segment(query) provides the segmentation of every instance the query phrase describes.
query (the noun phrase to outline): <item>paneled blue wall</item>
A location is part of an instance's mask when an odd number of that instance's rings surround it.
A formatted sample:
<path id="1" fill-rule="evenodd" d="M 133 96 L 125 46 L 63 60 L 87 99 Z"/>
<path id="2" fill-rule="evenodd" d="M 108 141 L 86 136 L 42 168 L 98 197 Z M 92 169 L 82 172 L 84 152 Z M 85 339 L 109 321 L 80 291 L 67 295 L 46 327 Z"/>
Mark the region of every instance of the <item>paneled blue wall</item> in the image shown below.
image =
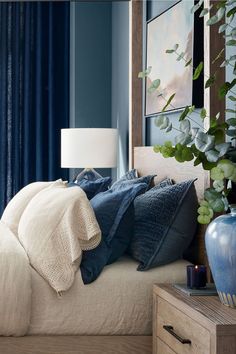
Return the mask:
<path id="1" fill-rule="evenodd" d="M 118 177 L 124 174 L 128 168 L 128 149 L 129 127 L 129 3 L 126 1 L 113 2 L 112 7 L 112 127 L 119 129 L 119 141 L 118 166 L 117 171 L 113 175 Z"/>
<path id="2" fill-rule="evenodd" d="M 109 2 L 76 2 L 75 5 L 75 87 L 75 113 L 74 123 L 76 127 L 100 127 L 102 128 L 111 127 L 111 77 L 112 73 L 111 64 L 112 21 L 111 16 L 112 4 Z"/>
<path id="3" fill-rule="evenodd" d="M 91 2 L 71 2 L 71 9 L 71 90 L 70 111 L 71 123 L 71 127 L 77 127 L 81 128 L 86 127 L 109 127 L 118 128 L 119 132 L 118 165 L 117 169 L 113 169 L 112 173 L 114 178 L 118 177 L 126 171 L 128 167 L 128 140 L 129 118 L 129 1 L 101 2 L 93 1 Z M 101 171 L 104 176 L 108 171 Z"/>

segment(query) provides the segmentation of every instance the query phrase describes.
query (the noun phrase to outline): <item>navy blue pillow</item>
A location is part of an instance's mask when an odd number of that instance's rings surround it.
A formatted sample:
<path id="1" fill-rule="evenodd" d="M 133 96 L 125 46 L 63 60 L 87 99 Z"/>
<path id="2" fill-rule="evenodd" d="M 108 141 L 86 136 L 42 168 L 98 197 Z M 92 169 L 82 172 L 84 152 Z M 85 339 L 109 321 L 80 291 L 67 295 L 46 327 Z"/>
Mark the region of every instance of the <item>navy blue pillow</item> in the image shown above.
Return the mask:
<path id="1" fill-rule="evenodd" d="M 68 187 L 72 187 L 76 186 L 82 188 L 86 194 L 88 199 L 90 200 L 97 194 L 104 191 L 108 190 L 112 180 L 111 177 L 104 177 L 93 180 L 88 180 L 87 178 L 83 178 L 82 180 L 77 183 L 72 182 L 68 183 Z"/>
<path id="2" fill-rule="evenodd" d="M 91 201 L 92 206 L 97 220 L 102 232 L 102 240 L 100 245 L 96 248 L 94 250 L 86 251 L 83 254 L 81 265 L 81 272 L 82 278 L 85 284 L 90 283 L 96 279 L 106 264 L 112 263 L 124 254 L 128 247 L 133 234 L 132 230 L 133 224 L 133 210 L 129 208 L 138 194 L 145 192 L 148 184 L 144 183 L 137 184 L 117 189 L 111 189 L 103 193 L 97 194 Z"/>
<path id="3" fill-rule="evenodd" d="M 197 225 L 197 214 L 198 202 L 193 180 L 190 180 L 161 188 L 158 186 L 154 187 L 144 194 L 137 197 L 134 203 L 135 214 L 134 235 L 131 241 L 130 250 L 132 257 L 140 262 L 138 270 L 147 270 L 154 267 L 170 263 L 178 259 L 182 258 L 184 252 L 188 247 L 194 237 Z"/>
<path id="4" fill-rule="evenodd" d="M 136 177 L 132 178 L 130 177 L 134 175 L 134 172 L 131 171 L 137 171 L 135 170 L 131 170 L 130 172 L 125 175 L 120 179 L 113 184 L 111 188 L 113 189 L 124 188 L 124 187 L 142 183 L 146 183 L 147 185 L 147 189 L 149 189 L 150 188 L 154 178 L 157 175 L 149 175 L 141 177 Z M 125 177 L 130 176 L 127 178 Z"/>

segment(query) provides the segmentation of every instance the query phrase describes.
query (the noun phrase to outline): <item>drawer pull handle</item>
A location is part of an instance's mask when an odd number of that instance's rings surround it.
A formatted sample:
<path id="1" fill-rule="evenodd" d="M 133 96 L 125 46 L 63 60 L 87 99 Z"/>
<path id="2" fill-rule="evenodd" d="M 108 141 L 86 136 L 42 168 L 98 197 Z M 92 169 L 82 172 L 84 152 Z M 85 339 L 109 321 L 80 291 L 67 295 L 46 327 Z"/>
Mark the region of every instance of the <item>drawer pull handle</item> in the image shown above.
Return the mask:
<path id="1" fill-rule="evenodd" d="M 163 329 L 165 330 L 173 336 L 180 342 L 183 344 L 191 344 L 191 341 L 188 339 L 184 339 L 178 335 L 174 332 L 174 328 L 172 326 L 168 325 L 163 325 Z"/>

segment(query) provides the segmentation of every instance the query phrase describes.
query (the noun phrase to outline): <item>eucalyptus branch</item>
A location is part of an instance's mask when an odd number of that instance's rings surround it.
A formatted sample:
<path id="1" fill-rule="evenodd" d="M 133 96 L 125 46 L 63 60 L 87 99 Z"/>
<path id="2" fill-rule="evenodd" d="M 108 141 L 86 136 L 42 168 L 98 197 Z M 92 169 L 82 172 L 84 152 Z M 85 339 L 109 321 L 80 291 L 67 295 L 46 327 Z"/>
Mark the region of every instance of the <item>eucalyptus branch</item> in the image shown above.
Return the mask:
<path id="1" fill-rule="evenodd" d="M 190 120 L 195 124 L 197 125 L 206 132 L 205 128 L 192 118 L 191 116 L 187 115 L 186 117 L 190 118 L 188 119 Z M 178 109 L 171 103 L 169 105 L 174 109 Z M 162 95 L 159 97 L 162 97 L 165 101 L 165 102 L 169 101 Z M 200 115 L 200 113 L 195 112 L 195 113 Z"/>

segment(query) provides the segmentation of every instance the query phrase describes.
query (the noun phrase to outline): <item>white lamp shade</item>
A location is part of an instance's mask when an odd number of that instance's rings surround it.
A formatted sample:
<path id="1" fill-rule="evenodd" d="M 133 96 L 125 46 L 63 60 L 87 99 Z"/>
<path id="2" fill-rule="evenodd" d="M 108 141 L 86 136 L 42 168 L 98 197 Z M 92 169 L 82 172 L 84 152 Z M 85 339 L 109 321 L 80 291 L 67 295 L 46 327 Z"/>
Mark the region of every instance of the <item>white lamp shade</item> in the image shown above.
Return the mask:
<path id="1" fill-rule="evenodd" d="M 61 167 L 66 168 L 111 168 L 117 166 L 117 142 L 118 138 L 117 129 L 104 128 L 70 128 L 61 130 Z"/>

